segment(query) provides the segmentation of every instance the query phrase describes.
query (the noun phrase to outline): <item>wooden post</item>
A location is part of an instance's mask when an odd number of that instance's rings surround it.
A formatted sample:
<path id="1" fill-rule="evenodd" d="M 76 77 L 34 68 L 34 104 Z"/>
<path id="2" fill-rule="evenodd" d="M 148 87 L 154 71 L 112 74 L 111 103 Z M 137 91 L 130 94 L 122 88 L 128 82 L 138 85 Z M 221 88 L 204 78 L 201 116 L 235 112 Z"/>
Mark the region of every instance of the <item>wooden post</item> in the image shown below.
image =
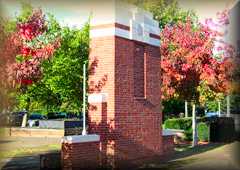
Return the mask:
<path id="1" fill-rule="evenodd" d="M 82 135 L 86 135 L 87 131 L 86 133 L 86 63 L 84 63 L 83 68 L 83 126 Z"/>
<path id="2" fill-rule="evenodd" d="M 219 100 L 218 102 L 218 115 L 220 118 L 221 114 L 221 104 Z"/>
<path id="3" fill-rule="evenodd" d="M 195 147 L 196 146 L 198 142 L 197 135 L 197 127 L 196 129 L 197 125 L 196 118 L 195 103 L 193 103 L 192 106 L 192 126 L 193 134 L 192 139 L 193 137 L 192 146 L 193 147 Z"/>
<path id="4" fill-rule="evenodd" d="M 186 99 L 185 102 L 185 117 L 188 117 L 188 103 Z"/>
<path id="5" fill-rule="evenodd" d="M 227 98 L 227 117 L 230 117 L 230 95 L 228 95 Z"/>
<path id="6" fill-rule="evenodd" d="M 21 127 L 24 128 L 27 126 L 27 113 L 25 113 L 23 117 L 23 118 L 22 122 Z"/>

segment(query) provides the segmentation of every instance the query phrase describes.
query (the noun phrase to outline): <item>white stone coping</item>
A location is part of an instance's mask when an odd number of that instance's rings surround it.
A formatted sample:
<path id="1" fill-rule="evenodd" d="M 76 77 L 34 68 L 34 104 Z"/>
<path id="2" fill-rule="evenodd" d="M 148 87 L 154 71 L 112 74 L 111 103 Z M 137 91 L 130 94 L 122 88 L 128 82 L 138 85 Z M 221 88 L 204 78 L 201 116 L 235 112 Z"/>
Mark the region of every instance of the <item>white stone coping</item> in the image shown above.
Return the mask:
<path id="1" fill-rule="evenodd" d="M 144 28 L 147 28 L 143 30 L 141 31 L 143 32 L 138 31 L 135 27 L 131 26 L 129 31 L 114 27 L 106 28 L 102 28 L 90 30 L 90 38 L 98 37 L 113 36 L 117 36 L 125 38 L 131 40 L 135 40 L 149 44 L 155 46 L 159 47 L 160 45 L 160 40 L 155 38 L 150 37 L 150 33 L 152 33 L 156 35 L 158 35 L 160 34 L 157 28 L 154 32 L 149 26 L 149 29 L 147 25 L 145 25 Z M 147 29 L 148 28 L 148 31 Z"/>
<path id="2" fill-rule="evenodd" d="M 185 130 L 173 129 L 163 129 L 162 132 L 162 136 L 182 136 L 182 135 L 184 131 Z"/>
<path id="3" fill-rule="evenodd" d="M 65 136 L 63 137 L 61 142 L 64 143 L 79 143 L 92 142 L 96 142 L 100 141 L 100 136 L 96 134 L 90 134 L 86 135 L 81 135 Z"/>
<path id="4" fill-rule="evenodd" d="M 108 94 L 106 93 L 95 93 L 93 94 L 89 94 L 88 97 L 88 103 L 102 103 L 107 102 L 107 100 Z"/>

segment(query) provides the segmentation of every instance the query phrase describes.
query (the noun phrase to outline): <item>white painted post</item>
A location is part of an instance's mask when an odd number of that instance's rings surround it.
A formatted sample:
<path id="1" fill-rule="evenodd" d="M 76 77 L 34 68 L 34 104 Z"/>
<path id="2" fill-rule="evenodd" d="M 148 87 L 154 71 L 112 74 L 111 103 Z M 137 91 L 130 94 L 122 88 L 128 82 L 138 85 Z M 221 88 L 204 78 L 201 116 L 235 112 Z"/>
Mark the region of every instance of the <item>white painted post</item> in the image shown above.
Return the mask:
<path id="1" fill-rule="evenodd" d="M 84 63 L 83 68 L 83 126 L 82 135 L 86 135 L 86 63 Z"/>
<path id="2" fill-rule="evenodd" d="M 221 103 L 222 102 L 218 101 L 218 112 L 219 118 L 221 115 Z"/>
<path id="3" fill-rule="evenodd" d="M 195 105 L 193 102 L 192 109 L 192 125 L 193 135 L 192 133 L 193 137 L 192 135 L 193 140 L 192 143 L 192 147 L 195 147 L 196 146 L 198 142 L 197 135 L 197 130 L 196 126 L 197 128 L 196 117 Z"/>
<path id="4" fill-rule="evenodd" d="M 227 98 L 227 117 L 230 117 L 230 95 L 228 95 Z"/>
<path id="5" fill-rule="evenodd" d="M 188 103 L 186 99 L 185 102 L 185 117 L 188 117 Z"/>

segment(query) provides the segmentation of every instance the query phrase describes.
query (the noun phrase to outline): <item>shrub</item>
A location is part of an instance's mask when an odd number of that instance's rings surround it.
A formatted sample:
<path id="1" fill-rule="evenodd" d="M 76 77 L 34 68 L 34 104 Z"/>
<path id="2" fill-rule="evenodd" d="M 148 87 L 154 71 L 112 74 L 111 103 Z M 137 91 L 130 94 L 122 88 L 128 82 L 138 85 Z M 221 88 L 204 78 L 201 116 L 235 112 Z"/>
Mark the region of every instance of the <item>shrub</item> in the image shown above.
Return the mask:
<path id="1" fill-rule="evenodd" d="M 197 132 L 199 141 L 208 141 L 209 139 L 209 128 L 207 124 L 203 122 L 200 122 L 197 126 Z"/>
<path id="2" fill-rule="evenodd" d="M 165 129 L 179 129 L 184 130 L 185 137 L 184 139 L 188 141 L 191 141 L 192 139 L 192 118 L 190 117 L 188 118 L 179 118 L 169 119 L 164 122 L 164 125 Z M 197 118 L 198 125 L 197 128 L 198 128 L 197 131 L 199 131 L 199 140 L 202 141 L 207 141 L 208 139 L 209 133 L 208 128 L 208 124 L 207 124 L 209 120 L 207 118 L 201 117 L 202 118 Z M 202 125 L 203 124 L 205 125 Z"/>
<path id="3" fill-rule="evenodd" d="M 192 138 L 192 119 L 190 118 L 173 118 L 175 119 L 170 119 L 166 120 L 164 124 L 165 124 L 165 128 L 168 129 L 179 129 L 184 130 L 185 138 L 185 140 L 191 140 Z"/>
<path id="4" fill-rule="evenodd" d="M 192 124 L 192 122 L 191 118 L 172 118 L 174 119 L 169 119 L 165 121 L 165 128 L 174 129 L 179 129 L 186 130 L 190 128 L 191 128 Z"/>

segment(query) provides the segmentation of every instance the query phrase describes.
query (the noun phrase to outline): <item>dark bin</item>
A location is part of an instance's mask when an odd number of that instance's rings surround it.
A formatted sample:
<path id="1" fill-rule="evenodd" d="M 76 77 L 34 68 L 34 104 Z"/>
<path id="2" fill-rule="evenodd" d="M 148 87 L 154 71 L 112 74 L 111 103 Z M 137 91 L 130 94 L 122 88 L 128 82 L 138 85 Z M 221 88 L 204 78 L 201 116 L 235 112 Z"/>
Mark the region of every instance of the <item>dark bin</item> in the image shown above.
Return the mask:
<path id="1" fill-rule="evenodd" d="M 236 139 L 236 135 L 234 123 L 234 119 L 230 117 L 218 117 L 213 121 L 211 121 L 210 126 L 210 132 L 209 136 L 210 142 L 231 142 L 235 140 Z"/>

